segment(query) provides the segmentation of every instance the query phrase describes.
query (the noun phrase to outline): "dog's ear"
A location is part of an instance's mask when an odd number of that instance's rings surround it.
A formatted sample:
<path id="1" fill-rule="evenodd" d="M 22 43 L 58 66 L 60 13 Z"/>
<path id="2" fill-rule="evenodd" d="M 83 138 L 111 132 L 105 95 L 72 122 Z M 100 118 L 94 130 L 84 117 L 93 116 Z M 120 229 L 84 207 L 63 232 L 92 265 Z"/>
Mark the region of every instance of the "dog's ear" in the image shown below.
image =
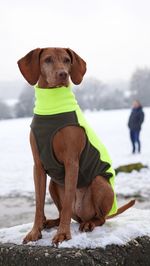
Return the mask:
<path id="1" fill-rule="evenodd" d="M 17 62 L 20 70 L 25 79 L 27 80 L 29 84 L 34 85 L 36 84 L 39 78 L 40 72 L 40 56 L 42 49 L 38 48 L 31 51 L 22 58 Z"/>
<path id="2" fill-rule="evenodd" d="M 86 62 L 78 55 L 72 50 L 68 48 L 66 50 L 67 52 L 71 58 L 71 64 L 72 62 L 71 67 L 70 76 L 73 83 L 77 85 L 80 84 L 86 71 Z"/>

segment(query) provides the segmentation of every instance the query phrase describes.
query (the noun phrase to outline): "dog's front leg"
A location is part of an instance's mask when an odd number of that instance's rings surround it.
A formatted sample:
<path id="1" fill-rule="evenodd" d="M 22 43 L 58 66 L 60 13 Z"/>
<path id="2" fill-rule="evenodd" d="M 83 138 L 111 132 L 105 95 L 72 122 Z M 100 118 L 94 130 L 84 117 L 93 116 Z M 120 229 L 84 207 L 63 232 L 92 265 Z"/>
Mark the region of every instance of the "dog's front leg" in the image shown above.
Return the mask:
<path id="1" fill-rule="evenodd" d="M 23 241 L 23 243 L 27 243 L 30 241 L 35 241 L 41 238 L 42 237 L 41 232 L 42 229 L 45 221 L 44 208 L 45 201 L 46 187 L 46 183 L 47 177 L 44 169 L 42 165 L 40 160 L 38 151 L 33 133 L 31 131 L 30 137 L 30 141 L 33 155 L 34 161 L 34 166 L 33 170 L 34 178 L 35 191 L 36 209 L 34 223 L 32 230 L 27 234 Z"/>
<path id="2" fill-rule="evenodd" d="M 78 160 L 70 159 L 69 157 L 69 159 L 65 161 L 65 192 L 62 209 L 60 217 L 60 222 L 58 230 L 52 241 L 56 245 L 65 240 L 67 240 L 71 239 L 70 225 L 72 213 L 72 205 L 75 195 L 76 188 L 77 184 L 78 176 L 79 164 Z"/>

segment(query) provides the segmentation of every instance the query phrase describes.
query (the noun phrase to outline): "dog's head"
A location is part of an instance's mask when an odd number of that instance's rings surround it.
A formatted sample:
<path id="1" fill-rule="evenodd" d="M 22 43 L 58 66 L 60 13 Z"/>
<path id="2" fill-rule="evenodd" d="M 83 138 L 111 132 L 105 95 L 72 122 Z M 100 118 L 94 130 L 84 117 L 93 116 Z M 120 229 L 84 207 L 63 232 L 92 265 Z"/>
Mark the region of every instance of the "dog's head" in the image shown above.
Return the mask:
<path id="1" fill-rule="evenodd" d="M 84 60 L 72 50 L 68 48 L 69 49 L 63 48 L 46 48 L 42 49 L 38 48 L 31 51 L 17 62 L 20 70 L 22 74 L 29 84 L 34 85 L 38 82 L 40 87 L 48 87 L 50 88 L 55 87 L 68 86 L 69 82 L 69 76 L 74 84 L 80 84 L 86 71 L 86 64 Z"/>

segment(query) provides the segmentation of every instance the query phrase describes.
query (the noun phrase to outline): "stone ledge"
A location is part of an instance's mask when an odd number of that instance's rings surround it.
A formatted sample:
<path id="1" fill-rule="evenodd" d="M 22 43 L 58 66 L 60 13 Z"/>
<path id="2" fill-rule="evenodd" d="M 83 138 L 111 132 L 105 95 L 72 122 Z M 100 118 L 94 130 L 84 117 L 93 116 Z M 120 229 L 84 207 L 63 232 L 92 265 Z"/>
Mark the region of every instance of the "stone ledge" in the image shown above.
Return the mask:
<path id="1" fill-rule="evenodd" d="M 137 238 L 129 242 L 125 246 L 111 245 L 106 247 L 106 249 L 99 248 L 93 249 L 73 249 L 48 247 L 23 245 L 5 244 L 0 243 L 0 266 L 56 266 L 77 266 L 75 265 L 82 266 L 119 266 L 150 266 L 150 237 L 144 236 L 146 237 Z"/>

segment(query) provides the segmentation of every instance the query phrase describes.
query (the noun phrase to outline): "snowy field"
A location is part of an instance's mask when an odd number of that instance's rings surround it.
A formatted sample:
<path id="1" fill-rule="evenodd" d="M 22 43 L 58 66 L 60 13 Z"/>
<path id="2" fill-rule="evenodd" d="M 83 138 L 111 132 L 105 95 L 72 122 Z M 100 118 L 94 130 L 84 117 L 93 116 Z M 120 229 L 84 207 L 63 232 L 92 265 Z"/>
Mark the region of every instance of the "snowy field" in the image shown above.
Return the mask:
<path id="1" fill-rule="evenodd" d="M 27 197 L 33 199 L 34 195 L 34 190 L 32 174 L 32 168 L 33 162 L 28 139 L 29 134 L 31 118 L 23 119 L 0 121 L 0 164 L 1 168 L 0 179 L 0 201 L 4 202 L 5 198 L 16 198 Z M 141 162 L 146 165 L 150 166 L 150 146 L 149 142 L 150 130 L 150 108 L 145 108 L 145 122 L 144 122 L 141 134 L 142 150 L 141 154 L 131 155 L 131 146 L 129 138 L 129 132 L 127 127 L 127 123 L 130 112 L 130 110 L 121 110 L 94 112 L 86 111 L 85 115 L 90 124 L 95 130 L 109 151 L 113 162 L 113 166 L 116 167 L 125 164 L 136 162 Z M 72 223 L 71 229 L 73 238 L 68 242 L 63 243 L 61 246 L 76 247 L 90 247 L 105 246 L 112 243 L 122 244 L 137 236 L 146 235 L 150 235 L 150 209 L 141 210 L 137 209 L 135 204 L 135 207 L 123 214 L 109 221 L 101 228 L 97 228 L 91 233 L 78 233 L 78 224 Z M 116 192 L 121 198 L 134 197 L 138 198 L 143 202 L 149 202 L 150 198 L 150 169 L 144 169 L 139 172 L 134 171 L 130 174 L 121 173 L 116 176 Z M 6 242 L 21 243 L 21 239 L 31 227 L 31 223 L 10 228 L 0 229 L 0 242 Z M 39 240 L 37 244 L 42 245 L 49 245 L 51 237 L 55 234 L 55 229 L 48 232 L 44 231 L 42 240 Z"/>
<path id="2" fill-rule="evenodd" d="M 31 118 L 20 119 L 0 121 L 0 164 L 1 168 L 0 179 L 0 196 L 18 196 L 27 195 L 32 196 L 34 191 L 32 175 L 32 170 L 33 162 L 29 142 L 29 135 Z M 150 108 L 145 109 L 146 117 L 141 134 L 142 150 L 141 154 L 131 155 L 131 147 L 127 125 L 128 118 L 130 111 L 128 110 L 107 111 L 95 112 L 86 111 L 85 115 L 90 124 L 95 130 L 107 148 L 111 156 L 113 162 L 113 166 L 116 167 L 120 165 L 136 162 L 142 162 L 150 166 L 150 146 L 149 142 L 150 130 Z M 122 186 L 120 183 L 120 175 L 121 175 L 121 179 L 127 178 L 127 185 L 123 187 L 123 192 L 125 188 L 126 194 L 131 191 L 131 187 L 129 185 L 130 180 L 134 180 L 134 189 L 132 186 L 132 193 L 140 188 L 144 189 L 145 185 L 150 192 L 150 187 L 147 187 L 150 182 L 148 182 L 149 178 L 149 170 L 144 170 L 144 174 L 142 173 L 123 174 L 118 175 L 116 179 L 117 190 L 120 192 L 122 190 Z M 143 180 L 139 185 L 139 181 L 143 176 Z"/>

